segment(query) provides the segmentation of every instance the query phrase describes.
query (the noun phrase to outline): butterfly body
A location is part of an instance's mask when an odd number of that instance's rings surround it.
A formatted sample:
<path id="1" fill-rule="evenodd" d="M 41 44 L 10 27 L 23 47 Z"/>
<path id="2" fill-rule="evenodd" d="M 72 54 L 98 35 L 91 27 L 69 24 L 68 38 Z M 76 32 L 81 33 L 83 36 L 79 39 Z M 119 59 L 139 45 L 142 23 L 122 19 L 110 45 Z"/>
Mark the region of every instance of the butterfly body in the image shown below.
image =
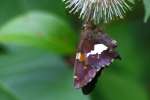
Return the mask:
<path id="1" fill-rule="evenodd" d="M 74 67 L 74 84 L 75 88 L 82 88 L 83 92 L 86 94 L 87 94 L 93 90 L 91 89 L 95 88 L 92 86 L 93 88 L 88 90 L 84 92 L 84 90 L 87 90 L 85 89 L 90 87 L 88 85 L 92 83 L 94 85 L 96 84 L 95 79 L 97 82 L 97 78 L 102 70 L 103 69 L 107 66 L 108 66 L 115 60 L 113 59 L 119 58 L 119 54 L 114 50 L 117 46 L 116 41 L 112 39 L 105 33 L 100 30 L 100 28 L 96 27 L 89 23 L 84 25 L 84 28 L 81 34 L 81 38 L 78 49 L 76 55 L 76 57 Z"/>

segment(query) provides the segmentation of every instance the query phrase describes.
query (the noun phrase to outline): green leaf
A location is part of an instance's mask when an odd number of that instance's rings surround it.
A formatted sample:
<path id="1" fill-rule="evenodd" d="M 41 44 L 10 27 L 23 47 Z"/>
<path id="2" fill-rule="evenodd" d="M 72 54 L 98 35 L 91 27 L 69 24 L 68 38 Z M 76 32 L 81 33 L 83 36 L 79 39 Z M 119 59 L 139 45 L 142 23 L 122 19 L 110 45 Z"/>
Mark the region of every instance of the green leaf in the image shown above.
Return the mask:
<path id="1" fill-rule="evenodd" d="M 133 4 L 135 4 L 135 1 L 137 0 L 126 0 Z"/>
<path id="2" fill-rule="evenodd" d="M 145 9 L 145 17 L 144 22 L 147 22 L 148 18 L 149 20 L 150 14 L 150 0 L 143 0 Z"/>
<path id="3" fill-rule="evenodd" d="M 17 48 L 13 46 L 9 49 L 9 53 L 1 56 L 0 59 L 1 63 L 0 64 L 0 79 L 14 94 L 19 98 L 21 98 L 17 100 L 68 100 L 88 100 L 88 97 L 83 96 L 81 92 L 74 89 L 72 82 L 72 74 L 70 69 L 69 71 L 68 65 L 64 63 L 63 59 L 56 55 L 47 53 L 40 50 L 35 49 L 31 48 Z M 6 100 L 8 99 L 4 99 L 2 100 Z M 11 100 L 13 99 L 9 99 L 7 100 Z"/>
<path id="4" fill-rule="evenodd" d="M 66 17 L 65 8 L 63 2 L 60 0 L 12 0 L 14 1 L 10 0 L 0 0 L 0 10 L 1 14 L 0 19 L 0 26 L 4 24 L 2 23 L 6 23 L 9 20 L 17 16 L 25 13 L 31 11 L 35 10 L 42 11 L 46 11 L 57 15 L 64 19 L 68 19 Z"/>
<path id="5" fill-rule="evenodd" d="M 0 99 L 3 100 L 18 100 L 18 99 L 14 93 L 6 86 L 1 82 L 0 83 Z"/>
<path id="6" fill-rule="evenodd" d="M 106 72 L 105 70 L 105 72 L 102 76 L 100 81 L 96 89 L 97 95 L 97 99 L 99 95 L 98 93 L 102 93 L 100 94 L 104 100 L 148 100 L 148 95 L 145 90 L 143 86 L 136 81 L 125 77 L 118 74 L 113 73 L 108 71 Z"/>
<path id="7" fill-rule="evenodd" d="M 122 60 L 120 61 L 115 61 L 117 62 L 113 65 L 115 66 L 110 66 L 110 69 L 116 72 L 117 73 L 123 74 L 127 77 L 129 77 L 135 79 L 135 78 L 138 79 L 140 78 L 142 71 L 143 73 L 143 68 L 140 66 L 144 66 L 143 65 L 141 61 L 141 56 L 138 56 L 142 54 L 137 45 L 136 47 L 137 42 L 137 37 L 136 37 L 139 31 L 139 34 L 141 34 L 140 28 L 144 26 L 141 23 L 137 22 L 133 22 L 127 21 L 129 22 L 125 22 L 119 23 L 121 22 L 111 24 L 109 27 L 109 25 L 107 26 L 108 32 L 112 37 L 118 41 L 118 48 L 117 46 L 118 51 L 122 58 Z M 140 40 L 140 39 L 138 40 L 139 42 Z"/>
<path id="8" fill-rule="evenodd" d="M 72 53 L 75 49 L 74 50 L 75 39 L 75 35 L 71 29 L 68 24 L 67 24 L 62 20 L 58 17 L 52 14 L 50 14 L 43 12 L 31 12 L 24 15 L 20 16 L 9 22 L 0 29 L 0 42 L 2 43 L 9 44 L 13 44 L 31 46 L 41 48 L 46 50 L 51 51 L 62 54 L 67 54 Z"/>

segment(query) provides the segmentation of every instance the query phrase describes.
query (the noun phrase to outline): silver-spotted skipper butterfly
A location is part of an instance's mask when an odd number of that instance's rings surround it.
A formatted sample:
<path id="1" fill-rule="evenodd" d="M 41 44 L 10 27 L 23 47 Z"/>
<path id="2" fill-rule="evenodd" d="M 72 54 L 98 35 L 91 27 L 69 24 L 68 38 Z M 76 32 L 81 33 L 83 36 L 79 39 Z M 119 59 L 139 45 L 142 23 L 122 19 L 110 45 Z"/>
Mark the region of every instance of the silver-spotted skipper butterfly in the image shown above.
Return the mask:
<path id="1" fill-rule="evenodd" d="M 114 50 L 117 46 L 117 42 L 110 37 L 98 27 L 90 23 L 86 23 L 83 27 L 83 31 L 81 33 L 81 37 L 76 56 L 74 67 L 74 84 L 75 88 L 81 88 L 84 94 L 89 94 L 94 88 L 97 81 L 98 77 L 103 69 L 107 66 L 108 66 L 116 59 L 120 59 L 120 57 L 118 53 Z"/>

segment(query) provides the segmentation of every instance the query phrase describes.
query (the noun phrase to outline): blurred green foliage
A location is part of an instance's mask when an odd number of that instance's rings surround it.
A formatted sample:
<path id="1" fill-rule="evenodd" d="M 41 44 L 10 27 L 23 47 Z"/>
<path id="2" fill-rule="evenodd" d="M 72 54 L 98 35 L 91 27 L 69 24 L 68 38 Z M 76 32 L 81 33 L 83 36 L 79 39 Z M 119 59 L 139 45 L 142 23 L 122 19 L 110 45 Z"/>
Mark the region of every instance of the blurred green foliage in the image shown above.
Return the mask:
<path id="1" fill-rule="evenodd" d="M 149 18 L 150 16 L 150 1 L 148 0 L 143 0 L 145 9 L 145 19 L 144 20 L 146 23 Z"/>
<path id="2" fill-rule="evenodd" d="M 110 67 L 104 70 L 95 89 L 91 95 L 87 96 L 82 95 L 81 91 L 74 89 L 72 79 L 73 70 L 71 65 L 67 64 L 64 56 L 71 56 L 75 54 L 77 41 L 79 37 L 80 28 L 81 26 L 77 18 L 69 15 L 67 10 L 65 10 L 65 4 L 60 0 L 0 0 L 0 60 L 0 100 L 68 100 L 135 100 L 148 100 L 150 93 L 150 66 L 149 68 L 150 50 L 150 24 L 149 20 L 150 12 L 150 4 L 149 0 L 138 1 L 132 0 L 131 1 L 135 2 L 131 11 L 128 12 L 125 19 L 119 20 L 113 22 L 102 26 L 105 31 L 109 33 L 113 38 L 117 40 L 119 44 L 118 49 L 122 57 L 122 61 L 117 61 L 113 63 Z"/>

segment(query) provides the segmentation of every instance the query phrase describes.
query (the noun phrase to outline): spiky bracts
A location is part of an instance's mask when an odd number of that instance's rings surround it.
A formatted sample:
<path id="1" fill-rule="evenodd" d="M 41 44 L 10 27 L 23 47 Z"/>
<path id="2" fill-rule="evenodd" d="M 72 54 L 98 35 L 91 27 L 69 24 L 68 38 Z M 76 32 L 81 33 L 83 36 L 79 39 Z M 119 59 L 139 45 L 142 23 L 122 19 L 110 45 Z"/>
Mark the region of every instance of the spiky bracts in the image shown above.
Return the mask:
<path id="1" fill-rule="evenodd" d="M 80 18 L 82 18 L 84 20 L 89 21 L 93 21 L 95 23 L 105 22 L 106 23 L 114 19 L 119 18 L 123 18 L 123 17 L 126 12 L 126 11 L 130 9 L 129 5 L 128 5 L 126 0 L 62 0 L 67 4 L 66 8 L 70 8 L 70 13 L 75 13 L 79 12 L 80 14 Z"/>

